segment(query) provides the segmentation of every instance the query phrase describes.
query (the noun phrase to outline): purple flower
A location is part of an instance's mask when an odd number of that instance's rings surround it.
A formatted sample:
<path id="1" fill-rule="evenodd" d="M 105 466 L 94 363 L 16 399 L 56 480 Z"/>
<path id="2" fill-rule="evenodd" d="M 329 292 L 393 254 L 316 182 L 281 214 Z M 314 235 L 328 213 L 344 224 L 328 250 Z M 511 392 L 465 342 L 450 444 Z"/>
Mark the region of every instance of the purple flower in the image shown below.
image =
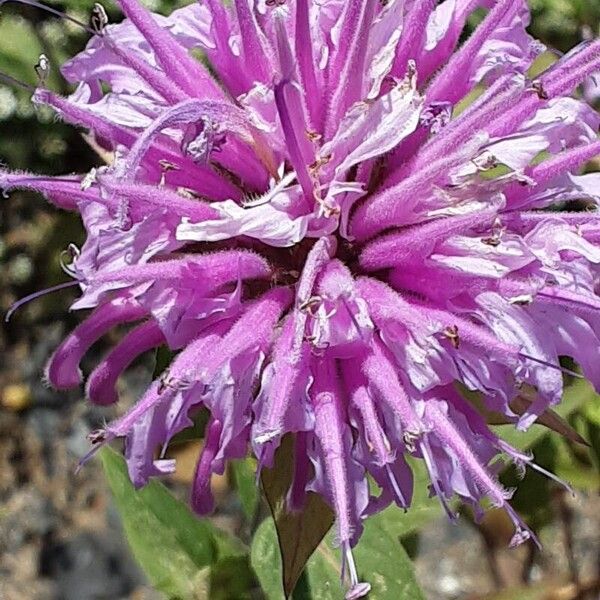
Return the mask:
<path id="1" fill-rule="evenodd" d="M 455 385 L 479 393 L 486 405 L 524 430 L 561 399 L 563 383 L 559 356 L 571 356 L 600 390 L 600 221 L 595 210 L 600 202 L 600 174 L 577 175 L 578 169 L 600 152 L 599 114 L 570 94 L 600 68 L 600 40 L 586 42 L 532 81 L 528 71 L 544 47 L 526 33 L 529 13 L 524 0 L 389 0 L 328 0 L 207 1 L 177 10 L 169 17 L 152 15 L 134 0 L 118 0 L 127 20 L 109 26 L 97 4 L 88 48 L 62 67 L 63 75 L 78 88 L 66 98 L 39 85 L 32 100 L 54 108 L 61 118 L 89 131 L 96 146 L 111 157 L 109 164 L 86 175 L 55 178 L 1 171 L 1 187 L 38 189 L 60 208 L 80 212 L 88 237 L 65 267 L 83 292 L 73 307 L 94 310 L 63 342 L 48 363 L 47 378 L 58 390 L 80 385 L 79 361 L 93 343 L 120 323 L 136 324 L 88 377 L 86 391 L 93 403 L 116 402 L 115 381 L 138 355 L 165 344 L 179 353 L 133 408 L 93 437 L 96 445 L 124 436 L 130 476 L 137 486 L 176 467 L 163 450 L 201 407 L 211 414 L 193 488 L 192 504 L 201 514 L 212 509 L 209 477 L 251 447 L 261 467 L 269 466 L 284 434 L 295 433 L 296 464 L 289 509 L 300 510 L 309 489 L 322 495 L 335 511 L 337 536 L 351 580 L 347 598 L 361 598 L 370 586 L 359 582 L 351 551 L 359 539 L 365 517 L 391 503 L 410 507 L 413 481 L 405 455 L 424 460 L 433 490 L 453 518 L 447 501 L 456 496 L 479 512 L 483 498 L 507 510 L 515 524 L 514 544 L 532 535 L 508 504 L 510 493 L 498 484 L 494 462 L 501 454 L 522 466 L 536 464 L 497 437 Z M 472 10 L 489 8 L 481 25 L 459 46 L 459 37 Z M 190 50 L 202 51 L 203 62 L 191 57 Z M 381 489 L 369 490 L 368 473 Z M 589 210 L 573 211 L 573 199 Z"/>

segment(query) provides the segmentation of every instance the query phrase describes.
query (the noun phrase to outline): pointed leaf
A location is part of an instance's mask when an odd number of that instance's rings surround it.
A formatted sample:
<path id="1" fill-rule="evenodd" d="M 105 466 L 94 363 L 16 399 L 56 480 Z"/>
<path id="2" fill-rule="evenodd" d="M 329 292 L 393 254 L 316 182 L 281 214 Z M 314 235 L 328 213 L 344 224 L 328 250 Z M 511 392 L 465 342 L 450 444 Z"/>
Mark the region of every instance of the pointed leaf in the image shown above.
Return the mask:
<path id="1" fill-rule="evenodd" d="M 245 515 L 248 522 L 252 522 L 258 506 L 259 500 L 259 491 L 256 482 L 256 461 L 250 457 L 242 460 L 237 460 L 230 462 L 236 489 Z"/>
<path id="2" fill-rule="evenodd" d="M 600 401 L 600 396 L 596 394 L 591 384 L 583 379 L 578 379 L 565 388 L 561 403 L 554 408 L 554 414 L 564 420 L 571 414 L 580 408 L 585 404 L 592 401 L 596 402 Z M 502 439 L 518 448 L 523 449 L 529 448 L 545 435 L 548 433 L 547 425 L 535 423 L 526 432 L 522 432 L 515 429 L 514 425 L 500 425 L 492 428 Z"/>
<path id="3" fill-rule="evenodd" d="M 572 441 L 580 444 L 587 445 L 585 439 L 569 425 L 563 417 L 553 409 L 548 409 L 537 418 L 536 424 L 543 426 L 550 430 L 555 432 Z M 482 394 L 474 392 L 461 388 L 461 393 L 464 398 L 471 403 L 484 418 L 488 425 L 513 425 L 513 422 L 503 414 L 490 410 L 486 406 Z M 514 413 L 520 416 L 523 414 L 535 399 L 535 391 L 523 390 L 522 393 L 511 401 L 510 406 Z"/>
<path id="4" fill-rule="evenodd" d="M 285 437 L 276 453 L 273 469 L 263 469 L 261 478 L 263 489 L 274 519 L 283 565 L 282 573 L 284 594 L 289 597 L 308 559 L 333 524 L 333 513 L 327 504 L 316 494 L 309 492 L 303 511 L 291 513 L 287 509 L 286 497 L 292 481 L 294 470 L 294 439 L 289 435 Z"/>
<path id="5" fill-rule="evenodd" d="M 161 482 L 153 480 L 141 490 L 135 490 L 129 479 L 124 461 L 118 453 L 107 447 L 99 453 L 106 476 L 122 520 L 125 533 L 134 555 L 154 586 L 172 598 L 204 598 L 208 592 L 210 565 L 222 556 L 238 555 L 244 552 L 242 544 L 216 528 L 208 521 L 198 519 L 185 504 L 174 498 Z"/>
<path id="6" fill-rule="evenodd" d="M 282 562 L 275 524 L 272 518 L 267 518 L 260 524 L 253 537 L 250 554 L 250 561 L 260 583 L 262 591 L 268 600 L 285 600 L 282 583 L 283 579 L 281 560 Z"/>
<path id="7" fill-rule="evenodd" d="M 417 583 L 411 562 L 398 537 L 398 531 L 405 531 L 406 515 L 396 507 L 391 507 L 381 513 L 366 520 L 363 534 L 358 544 L 353 551 L 360 580 L 371 584 L 371 591 L 368 596 L 369 600 L 395 600 L 399 599 L 420 600 L 424 597 Z M 320 600 L 339 600 L 342 596 L 340 585 L 341 564 L 339 551 L 333 547 L 333 536 L 331 532 L 320 545 L 307 564 L 306 571 L 311 597 Z"/>

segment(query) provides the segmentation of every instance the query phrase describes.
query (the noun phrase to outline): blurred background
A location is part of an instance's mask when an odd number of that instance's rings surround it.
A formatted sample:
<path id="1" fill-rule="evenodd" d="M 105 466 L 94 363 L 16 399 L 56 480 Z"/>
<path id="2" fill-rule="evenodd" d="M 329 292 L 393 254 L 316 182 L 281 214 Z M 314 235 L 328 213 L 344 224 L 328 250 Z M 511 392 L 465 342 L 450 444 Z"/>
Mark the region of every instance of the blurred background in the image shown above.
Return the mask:
<path id="1" fill-rule="evenodd" d="M 121 381 L 122 400 L 120 409 L 99 409 L 84 403 L 81 391 L 59 394 L 44 386 L 42 376 L 46 360 L 61 339 L 80 319 L 68 311 L 75 293 L 69 289 L 42 297 L 16 312 L 0 336 L 0 600 L 44 600 L 151 599 L 161 597 L 150 589 L 129 553 L 99 465 L 93 461 L 75 476 L 75 463 L 88 449 L 87 434 L 130 404 L 147 385 L 153 366 L 152 356 L 136 364 Z M 404 543 L 415 560 L 417 575 L 430 599 L 518 599 L 571 600 L 600 598 L 600 403 L 588 393 L 569 414 L 569 421 L 591 444 L 590 448 L 548 435 L 537 437 L 532 448 L 539 463 L 569 480 L 578 491 L 575 499 L 544 478 L 528 473 L 515 498 L 515 505 L 539 533 L 544 547 L 542 554 L 529 546 L 510 551 L 505 548 L 511 533 L 502 513 L 491 511 L 481 526 L 474 526 L 466 513 L 458 526 L 449 525 L 440 515 Z M 79 245 L 83 240 L 79 218 L 51 208 L 36 194 L 16 192 L 0 201 L 0 311 L 3 315 L 17 299 L 66 280 L 60 268 L 60 253 L 72 242 Z M 0 160 L 3 166 L 50 174 L 85 172 L 100 161 L 77 130 L 57 121 L 52 113 L 33 109 L 27 91 L 0 83 Z M 0 9 L 0 70 L 27 83 L 36 84 L 34 66 L 43 51 L 54 67 L 47 85 L 65 94 L 69 91 L 57 67 L 86 44 L 88 35 L 79 28 L 30 6 L 7 3 Z M 600 0 L 529 0 L 533 15 L 531 32 L 549 46 L 565 52 L 585 38 L 600 35 Z M 220 505 L 215 518 L 221 526 L 237 532 L 243 527 L 240 506 L 231 489 L 231 478 L 226 476 L 213 482 Z M 196 442 L 178 448 L 178 475 L 168 485 L 184 498 L 198 450 Z M 94 3 L 90 0 L 72 0 L 51 4 L 85 22 Z M 170 0 L 151 0 L 150 8 L 166 14 L 178 5 Z M 84 365 L 93 365 L 112 342 L 97 344 Z M 114 6 L 105 6 L 112 20 L 121 19 Z"/>

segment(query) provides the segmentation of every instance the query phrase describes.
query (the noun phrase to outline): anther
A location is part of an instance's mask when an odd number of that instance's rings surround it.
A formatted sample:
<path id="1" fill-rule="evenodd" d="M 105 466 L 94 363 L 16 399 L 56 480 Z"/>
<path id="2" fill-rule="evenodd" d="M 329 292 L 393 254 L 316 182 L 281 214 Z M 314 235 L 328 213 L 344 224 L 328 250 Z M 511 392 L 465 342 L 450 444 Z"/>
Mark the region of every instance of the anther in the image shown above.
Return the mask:
<path id="1" fill-rule="evenodd" d="M 38 62 L 34 67 L 37 74 L 40 85 L 45 87 L 50 73 L 50 62 L 45 54 L 40 54 Z"/>
<path id="2" fill-rule="evenodd" d="M 324 166 L 331 161 L 333 154 L 323 156 L 319 157 L 316 161 L 309 165 L 309 170 L 312 175 L 316 174 L 319 169 Z"/>
<path id="3" fill-rule="evenodd" d="M 495 236 L 489 236 L 491 237 L 486 237 L 481 239 L 482 243 L 483 243 L 490 246 L 495 247 L 499 246 L 501 242 L 499 238 Z"/>
<path id="4" fill-rule="evenodd" d="M 203 200 L 202 196 L 190 188 L 180 186 L 176 188 L 176 192 L 181 196 L 188 199 L 193 200 Z"/>
<path id="5" fill-rule="evenodd" d="M 319 133 L 314 131 L 306 130 L 306 135 L 308 139 L 312 142 L 317 142 L 321 141 L 323 135 Z"/>
<path id="6" fill-rule="evenodd" d="M 418 435 L 414 433 L 409 431 L 405 431 L 403 435 L 403 439 L 406 449 L 410 453 L 416 452 L 416 447 L 415 443 L 418 439 Z"/>
<path id="7" fill-rule="evenodd" d="M 97 168 L 92 168 L 84 177 L 81 182 L 80 186 L 82 191 L 89 189 L 97 180 Z"/>
<path id="8" fill-rule="evenodd" d="M 174 380 L 168 370 L 160 375 L 158 382 L 158 386 L 157 390 L 158 394 L 163 394 L 167 388 L 174 388 L 173 384 Z"/>
<path id="9" fill-rule="evenodd" d="M 67 248 L 61 251 L 59 260 L 61 268 L 66 274 L 73 278 L 77 278 L 78 274 L 74 267 L 76 261 L 80 254 L 79 248 L 74 244 L 70 243 Z M 68 258 L 70 262 L 68 265 L 66 261 Z"/>
<path id="10" fill-rule="evenodd" d="M 494 168 L 498 166 L 498 162 L 491 152 L 486 150 L 470 161 L 474 164 L 478 171 L 486 171 Z"/>
<path id="11" fill-rule="evenodd" d="M 170 171 L 176 170 L 180 170 L 180 167 L 173 163 L 165 159 L 161 159 L 158 161 L 161 169 L 161 176 L 159 184 L 160 187 L 164 186 L 166 182 L 166 174 Z"/>
<path id="12" fill-rule="evenodd" d="M 543 85 L 543 83 L 539 80 L 534 80 L 531 85 L 531 89 L 537 93 L 539 99 L 544 100 L 548 100 L 549 96 Z"/>
<path id="13" fill-rule="evenodd" d="M 443 332 L 444 336 L 447 338 L 455 349 L 459 349 L 460 341 L 458 330 L 458 328 L 455 324 L 446 328 Z"/>
<path id="14" fill-rule="evenodd" d="M 533 294 L 522 294 L 518 296 L 514 296 L 508 299 L 509 304 L 515 304 L 518 306 L 529 306 L 533 301 Z"/>
<path id="15" fill-rule="evenodd" d="M 161 159 L 158 161 L 161 168 L 164 172 L 166 172 L 174 170 L 180 170 L 179 166 L 165 159 Z"/>
<path id="16" fill-rule="evenodd" d="M 105 441 L 107 437 L 107 432 L 103 429 L 97 429 L 90 432 L 87 437 L 91 444 L 96 445 L 101 443 Z"/>
<path id="17" fill-rule="evenodd" d="M 299 304 L 298 309 L 301 311 L 306 311 L 312 313 L 311 309 L 314 307 L 319 305 L 322 300 L 322 298 L 318 296 L 312 296 L 305 301 Z"/>
<path id="18" fill-rule="evenodd" d="M 197 382 L 186 376 L 179 377 L 174 375 L 167 369 L 158 377 L 158 386 L 157 390 L 159 394 L 163 394 L 167 390 L 174 392 L 178 390 L 186 390 L 191 388 Z M 208 388 L 204 385 L 204 389 Z"/>
<path id="19" fill-rule="evenodd" d="M 94 31 L 96 35 L 103 35 L 106 27 L 108 23 L 108 17 L 103 5 L 99 3 L 95 3 L 92 9 L 90 17 L 90 28 Z"/>

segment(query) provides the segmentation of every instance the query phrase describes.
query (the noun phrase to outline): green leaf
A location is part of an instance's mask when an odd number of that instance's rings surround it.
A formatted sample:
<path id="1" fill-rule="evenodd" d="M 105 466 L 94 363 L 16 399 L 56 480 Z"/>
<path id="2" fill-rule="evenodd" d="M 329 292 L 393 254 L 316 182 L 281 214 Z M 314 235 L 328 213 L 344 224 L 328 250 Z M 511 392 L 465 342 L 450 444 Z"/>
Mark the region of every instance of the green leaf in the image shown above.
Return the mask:
<path id="1" fill-rule="evenodd" d="M 555 466 L 553 471 L 557 476 L 566 481 L 576 489 L 585 491 L 592 493 L 597 491 L 600 483 L 599 474 L 593 463 L 593 459 L 589 448 L 585 448 L 576 453 L 574 448 L 565 440 L 561 438 L 554 439 L 556 449 Z"/>
<path id="2" fill-rule="evenodd" d="M 439 500 L 435 497 L 429 497 L 429 489 L 430 479 L 425 466 L 422 460 L 408 456 L 406 458 L 413 473 L 414 485 L 413 499 L 410 508 L 406 513 L 394 505 L 387 508 L 382 514 L 391 513 L 386 518 L 391 533 L 397 537 L 404 537 L 415 532 L 427 523 L 437 518 L 443 514 Z"/>
<path id="3" fill-rule="evenodd" d="M 248 522 L 252 522 L 256 513 L 259 501 L 259 491 L 256 482 L 256 461 L 252 458 L 245 458 L 247 459 L 231 461 L 231 468 L 236 489 L 245 515 Z"/>
<path id="4" fill-rule="evenodd" d="M 381 513 L 366 520 L 364 530 L 359 542 L 353 551 L 360 580 L 371 584 L 371 591 L 368 596 L 369 600 L 422 600 L 424 597 L 417 583 L 411 562 L 399 539 L 397 531 L 406 531 L 406 521 L 404 513 L 396 507 L 391 507 Z M 342 595 L 339 588 L 339 580 L 341 569 L 340 551 L 333 548 L 333 535 L 330 533 L 308 562 L 306 570 L 312 600 L 338 600 Z"/>
<path id="5" fill-rule="evenodd" d="M 406 513 L 394 505 L 365 521 L 363 533 L 356 547 L 353 551 L 359 576 L 363 580 L 371 584 L 372 588 L 368 599 L 393 600 L 399 598 L 410 600 L 419 600 L 424 597 L 417 584 L 410 559 L 401 543 L 401 538 L 410 535 L 427 523 L 440 516 L 442 512 L 437 498 L 429 498 L 429 478 L 422 461 L 408 457 L 414 480 L 414 497 L 410 508 Z M 320 545 L 307 564 L 306 573 L 312 600 L 338 600 L 341 596 L 339 586 L 339 578 L 341 570 L 341 558 L 338 550 L 333 548 L 334 535 L 330 533 Z"/>
<path id="6" fill-rule="evenodd" d="M 395 506 L 379 514 L 366 520 L 363 533 L 357 546 L 353 551 L 359 575 L 362 581 L 368 581 L 372 587 L 368 600 L 422 600 L 423 596 L 417 584 L 410 560 L 399 540 L 397 533 L 407 531 L 405 515 Z M 339 550 L 333 547 L 333 533 L 329 533 L 308 561 L 305 571 L 305 592 L 293 596 L 299 600 L 340 600 L 343 596 L 343 590 L 340 583 L 341 559 Z M 272 519 L 265 519 L 255 534 L 251 551 L 251 562 L 259 579 L 263 591 L 269 600 L 281 600 L 285 598 L 281 585 L 282 570 L 281 559 L 277 547 L 276 530 Z"/>
<path id="7" fill-rule="evenodd" d="M 212 600 L 230 600 L 234 598 L 237 600 L 253 600 L 257 596 L 252 592 L 258 588 L 258 583 L 249 563 L 249 556 L 245 556 L 228 557 L 221 559 L 211 567 L 211 576 L 210 595 L 206 597 Z"/>
<path id="8" fill-rule="evenodd" d="M 561 403 L 553 408 L 554 412 L 564 419 L 587 403 L 592 401 L 598 402 L 600 398 L 594 391 L 590 383 L 583 379 L 578 379 L 568 386 L 565 389 Z M 515 429 L 514 425 L 499 425 L 492 428 L 502 439 L 519 449 L 526 449 L 532 446 L 543 437 L 549 433 L 548 429 L 542 425 L 538 424 L 534 424 L 525 432 L 521 432 Z"/>
<path id="9" fill-rule="evenodd" d="M 332 525 L 334 517 L 330 508 L 319 495 L 308 492 L 304 510 L 292 513 L 287 511 L 286 497 L 293 479 L 294 465 L 294 437 L 290 435 L 284 437 L 276 453 L 273 469 L 263 469 L 261 478 L 263 489 L 274 519 L 282 560 L 282 576 L 284 595 L 289 597 L 308 559 Z"/>
<path id="10" fill-rule="evenodd" d="M 43 49 L 40 40 L 37 36 L 34 27 L 27 21 L 17 16 L 6 14 L 0 19 L 0 68 L 5 72 L 34 86 L 37 82 L 36 74 L 34 68 Z"/>
<path id="11" fill-rule="evenodd" d="M 260 524 L 253 537 L 250 554 L 250 561 L 260 583 L 263 592 L 268 600 L 284 600 L 283 586 L 282 561 L 278 543 L 277 534 L 274 522 L 272 518 L 267 518 Z"/>
<path id="12" fill-rule="evenodd" d="M 245 552 L 242 544 L 216 528 L 208 521 L 198 519 L 185 504 L 173 497 L 163 484 L 154 479 L 141 490 L 135 490 L 129 479 L 124 461 L 119 454 L 106 446 L 100 453 L 101 461 L 123 523 L 126 536 L 135 557 L 155 588 L 172 598 L 191 599 L 208 597 L 210 566 L 219 558 L 227 556 L 238 556 Z"/>
<path id="13" fill-rule="evenodd" d="M 414 577 L 410 560 L 400 542 L 401 538 L 412 533 L 442 513 L 436 498 L 429 498 L 428 488 L 429 480 L 425 469 L 421 461 L 409 459 L 414 474 L 415 488 L 412 506 L 407 513 L 392 505 L 380 514 L 366 520 L 364 531 L 354 552 L 359 573 L 364 580 L 370 582 L 373 588 L 369 598 L 418 600 L 422 598 Z M 278 531 L 272 519 L 265 519 L 254 535 L 251 551 L 251 563 L 261 584 L 262 589 L 269 600 L 282 600 L 286 597 L 282 584 L 283 573 L 281 555 L 278 548 Z M 342 595 L 339 578 L 341 570 L 339 551 L 333 548 L 333 533 L 329 533 L 306 563 L 303 579 L 304 587 L 310 589 L 310 595 L 295 593 L 294 597 L 304 600 L 308 598 L 315 600 L 339 599 Z M 291 440 L 286 440 L 276 458 L 285 462 L 291 472 Z M 311 527 L 312 523 L 302 514 L 304 527 Z M 301 530 L 295 534 L 300 537 L 305 533 Z M 280 467 L 276 462 L 275 472 Z M 285 483 L 289 479 L 282 476 Z M 282 553 L 290 549 L 282 548 Z M 281 488 L 288 489 L 282 483 Z M 278 498 L 282 496 L 280 488 Z M 285 591 L 289 597 L 289 588 Z"/>

